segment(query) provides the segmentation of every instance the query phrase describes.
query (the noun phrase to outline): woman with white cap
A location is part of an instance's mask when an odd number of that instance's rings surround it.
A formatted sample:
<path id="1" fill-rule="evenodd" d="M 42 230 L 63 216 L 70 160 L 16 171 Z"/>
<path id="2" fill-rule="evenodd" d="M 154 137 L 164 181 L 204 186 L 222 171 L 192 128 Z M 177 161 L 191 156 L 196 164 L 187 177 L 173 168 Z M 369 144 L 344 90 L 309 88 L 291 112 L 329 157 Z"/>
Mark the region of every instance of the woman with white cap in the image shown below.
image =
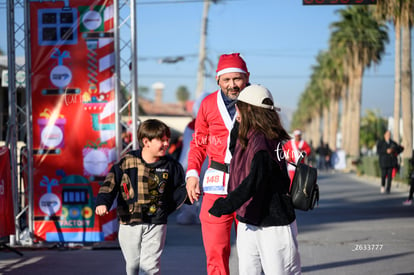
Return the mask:
<path id="1" fill-rule="evenodd" d="M 288 194 L 290 182 L 283 153 L 282 146 L 290 137 L 283 127 L 271 94 L 265 87 L 258 85 L 247 86 L 240 94 L 236 104 L 238 119 L 240 123 L 238 139 L 230 166 L 229 193 L 227 197 L 217 199 L 208 213 L 218 217 L 236 210 L 237 218 L 239 222 L 237 230 L 237 246 L 239 261 L 239 274 L 260 275 L 262 271 L 266 274 L 301 274 L 300 259 L 297 240 L 297 231 L 295 211 L 291 199 Z"/>

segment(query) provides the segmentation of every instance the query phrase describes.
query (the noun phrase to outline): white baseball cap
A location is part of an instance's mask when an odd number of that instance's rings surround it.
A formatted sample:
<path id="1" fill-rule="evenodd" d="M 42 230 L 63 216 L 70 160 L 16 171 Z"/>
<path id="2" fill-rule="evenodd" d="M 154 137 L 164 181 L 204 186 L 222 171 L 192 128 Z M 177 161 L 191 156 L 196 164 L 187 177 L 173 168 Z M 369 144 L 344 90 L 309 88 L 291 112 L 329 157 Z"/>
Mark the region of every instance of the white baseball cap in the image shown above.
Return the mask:
<path id="1" fill-rule="evenodd" d="M 244 88 L 240 93 L 237 99 L 239 101 L 240 101 L 259 107 L 273 110 L 280 111 L 280 108 L 273 106 L 274 105 L 263 104 L 263 101 L 267 98 L 269 98 L 273 103 L 274 101 L 272 95 L 268 89 L 261 85 L 255 84 L 254 84 Z"/>

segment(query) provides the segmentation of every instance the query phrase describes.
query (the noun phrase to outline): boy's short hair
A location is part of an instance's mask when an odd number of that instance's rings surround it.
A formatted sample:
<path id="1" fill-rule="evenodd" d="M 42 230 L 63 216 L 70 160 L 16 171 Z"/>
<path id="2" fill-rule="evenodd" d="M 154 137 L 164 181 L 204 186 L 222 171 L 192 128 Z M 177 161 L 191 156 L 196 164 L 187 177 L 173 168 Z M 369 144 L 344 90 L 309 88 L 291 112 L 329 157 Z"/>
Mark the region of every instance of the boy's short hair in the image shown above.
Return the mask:
<path id="1" fill-rule="evenodd" d="M 166 124 L 159 120 L 155 119 L 148 119 L 140 124 L 138 131 L 138 136 L 137 136 L 140 147 L 143 148 L 144 144 L 143 143 L 143 138 L 147 138 L 150 140 L 157 138 L 161 139 L 165 136 L 169 137 L 170 139 L 171 135 L 170 129 Z"/>

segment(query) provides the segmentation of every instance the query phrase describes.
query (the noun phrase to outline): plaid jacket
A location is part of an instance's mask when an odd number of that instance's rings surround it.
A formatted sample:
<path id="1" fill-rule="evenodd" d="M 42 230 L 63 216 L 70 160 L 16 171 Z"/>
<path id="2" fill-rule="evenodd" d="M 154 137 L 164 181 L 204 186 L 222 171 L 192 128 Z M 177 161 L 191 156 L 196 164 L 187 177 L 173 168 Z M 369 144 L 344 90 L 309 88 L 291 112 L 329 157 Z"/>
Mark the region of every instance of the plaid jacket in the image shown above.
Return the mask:
<path id="1" fill-rule="evenodd" d="M 145 163 L 142 158 L 140 149 L 128 153 L 117 163 L 113 165 L 100 188 L 96 201 L 96 205 L 106 205 L 109 210 L 117 197 L 117 213 L 121 224 L 137 224 L 142 223 L 163 224 L 167 223 L 168 215 L 181 206 L 184 202 L 187 196 L 185 185 L 184 171 L 179 162 L 168 156 L 162 157 L 158 162 L 149 164 Z"/>

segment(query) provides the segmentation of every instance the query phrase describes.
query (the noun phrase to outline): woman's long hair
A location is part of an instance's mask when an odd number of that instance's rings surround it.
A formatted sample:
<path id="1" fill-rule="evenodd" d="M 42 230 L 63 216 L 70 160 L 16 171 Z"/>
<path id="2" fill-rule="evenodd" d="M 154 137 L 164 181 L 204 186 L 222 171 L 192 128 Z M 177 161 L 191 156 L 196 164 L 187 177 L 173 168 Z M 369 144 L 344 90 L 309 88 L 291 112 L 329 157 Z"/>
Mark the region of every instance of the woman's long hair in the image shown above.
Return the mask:
<path id="1" fill-rule="evenodd" d="M 277 139 L 283 142 L 291 138 L 287 132 L 282 125 L 279 115 L 275 109 L 268 109 L 251 105 L 241 101 L 237 101 L 237 107 L 239 110 L 239 115 L 241 116 L 241 120 L 239 128 L 239 136 L 238 138 L 244 150 L 247 146 L 248 142 L 247 136 L 248 132 L 252 129 L 256 130 L 264 134 L 267 139 Z M 268 97 L 262 103 L 273 107 L 273 102 Z"/>

